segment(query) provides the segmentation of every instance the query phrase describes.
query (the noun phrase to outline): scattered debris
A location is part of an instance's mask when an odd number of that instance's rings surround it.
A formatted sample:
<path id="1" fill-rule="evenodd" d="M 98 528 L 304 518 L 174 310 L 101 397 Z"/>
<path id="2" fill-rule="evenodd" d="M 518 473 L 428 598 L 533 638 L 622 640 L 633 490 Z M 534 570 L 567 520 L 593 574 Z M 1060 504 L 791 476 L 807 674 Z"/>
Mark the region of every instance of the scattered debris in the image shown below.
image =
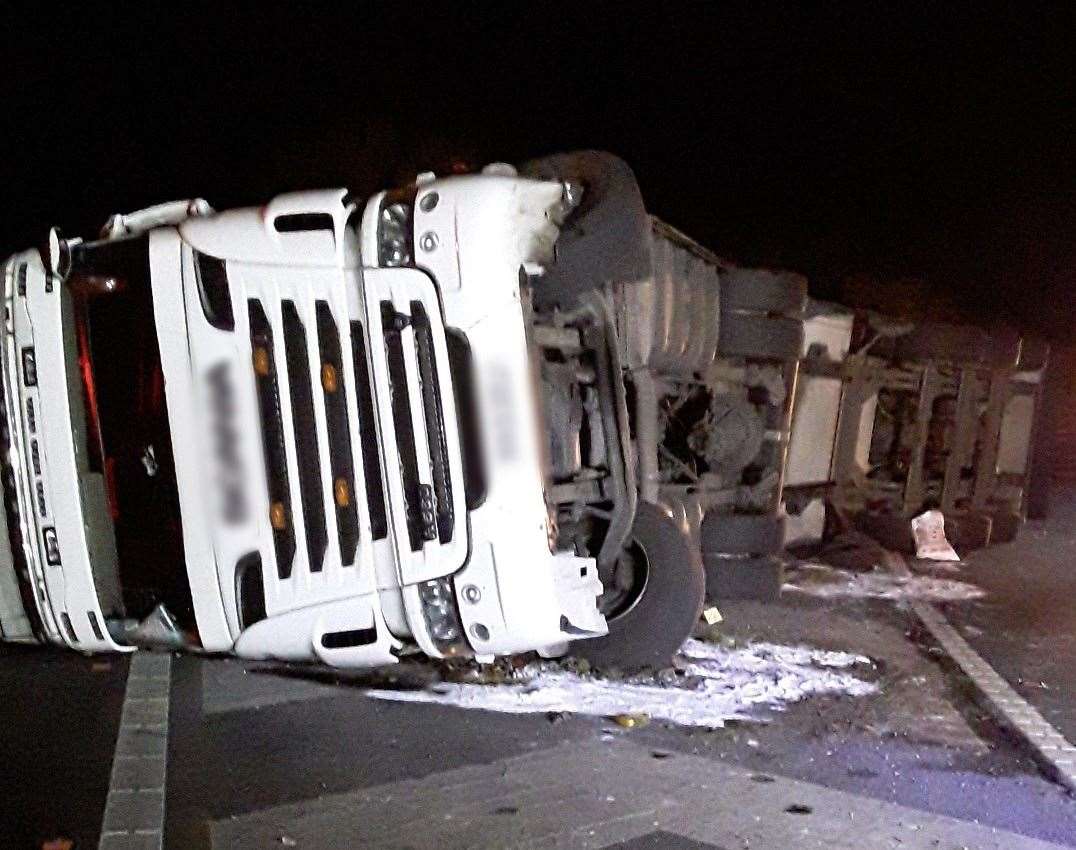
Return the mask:
<path id="1" fill-rule="evenodd" d="M 862 696 L 876 692 L 876 685 L 852 674 L 850 667 L 873 667 L 865 656 L 809 648 L 759 643 L 738 648 L 688 639 L 677 658 L 676 678 L 658 674 L 626 678 L 578 672 L 571 663 L 537 662 L 509 672 L 505 683 L 445 682 L 420 690 L 367 689 L 366 694 L 378 699 L 432 703 L 512 713 L 569 712 L 612 718 L 623 728 L 634 728 L 642 717 L 707 728 L 723 727 L 727 721 L 757 719 L 757 708 L 778 709 L 816 694 Z M 603 740 L 613 740 L 615 730 L 603 729 Z M 631 726 L 619 718 L 632 718 Z"/>
<path id="2" fill-rule="evenodd" d="M 911 520 L 912 531 L 916 546 L 916 556 L 920 559 L 938 561 L 960 561 L 960 557 L 954 550 L 947 539 L 944 532 L 945 519 L 943 513 L 938 510 L 928 510 Z"/>
<path id="3" fill-rule="evenodd" d="M 784 589 L 818 597 L 851 597 L 899 600 L 918 600 L 932 602 L 970 600 L 982 598 L 987 594 L 983 589 L 975 585 L 953 579 L 922 575 L 898 575 L 878 570 L 865 573 L 855 573 L 822 564 L 802 563 L 791 569 Z"/>
<path id="4" fill-rule="evenodd" d="M 717 606 L 709 606 L 703 612 L 703 618 L 708 625 L 712 626 L 723 621 L 723 617 Z"/>
<path id="5" fill-rule="evenodd" d="M 649 717 L 645 714 L 618 714 L 613 719 L 618 725 L 624 728 L 634 728 L 646 726 L 649 722 Z"/>
<path id="6" fill-rule="evenodd" d="M 813 814 L 813 809 L 811 806 L 797 803 L 789 806 L 784 810 L 787 813 L 801 815 Z"/>

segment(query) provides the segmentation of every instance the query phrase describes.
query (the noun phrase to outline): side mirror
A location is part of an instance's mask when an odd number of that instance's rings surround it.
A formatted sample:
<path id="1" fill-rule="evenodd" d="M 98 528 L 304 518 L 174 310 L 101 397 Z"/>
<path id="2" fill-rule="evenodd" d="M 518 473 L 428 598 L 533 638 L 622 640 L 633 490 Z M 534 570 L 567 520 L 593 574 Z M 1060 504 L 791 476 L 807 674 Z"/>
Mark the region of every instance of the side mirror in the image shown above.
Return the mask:
<path id="1" fill-rule="evenodd" d="M 45 264 L 49 272 L 62 278 L 70 268 L 70 250 L 65 240 L 61 238 L 60 230 L 54 226 L 49 232 L 44 256 Z"/>

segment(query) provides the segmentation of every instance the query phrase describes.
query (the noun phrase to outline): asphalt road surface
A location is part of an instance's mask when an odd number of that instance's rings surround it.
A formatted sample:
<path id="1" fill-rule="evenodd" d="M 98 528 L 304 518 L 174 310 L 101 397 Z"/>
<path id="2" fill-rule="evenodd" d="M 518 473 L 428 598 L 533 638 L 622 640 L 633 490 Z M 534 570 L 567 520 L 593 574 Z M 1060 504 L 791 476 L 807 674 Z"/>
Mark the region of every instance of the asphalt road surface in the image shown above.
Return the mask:
<path id="1" fill-rule="evenodd" d="M 800 600 L 773 605 L 723 605 L 728 635 L 862 652 L 877 660 L 881 693 L 867 698 L 815 697 L 762 720 L 706 731 L 659 723 L 626 730 L 600 717 L 501 714 L 431 705 L 376 701 L 364 695 L 365 678 L 192 657 L 171 659 L 167 709 L 163 847 L 187 850 L 215 847 L 623 847 L 627 848 L 858 847 L 1076 847 L 1076 803 L 1039 773 L 1022 751 L 991 727 L 926 650 L 911 641 L 912 621 L 889 602 Z M 42 847 L 50 839 L 65 838 L 81 849 L 98 847 L 109 788 L 120 719 L 134 717 L 124 706 L 128 661 L 117 658 L 89 659 L 50 649 L 0 648 L 0 788 L 0 847 Z M 976 577 L 1000 592 L 1019 576 L 1024 590 L 964 608 L 981 651 L 1071 737 L 1076 733 L 1067 697 L 1076 687 L 1069 660 L 1076 615 L 1045 616 L 1039 608 L 1059 599 L 1057 590 L 1031 598 L 1031 562 L 1061 583 L 1072 579 L 1045 564 L 1073 550 L 1053 547 L 1049 528 L 1035 526 L 1018 544 L 972 559 Z M 111 838 L 111 847 L 153 847 L 161 840 L 149 829 Z M 1013 599 L 1024 600 L 1022 620 L 1008 620 Z M 1009 640 L 996 639 L 1012 622 L 1022 623 Z M 1041 638 L 1045 652 L 1028 645 Z"/>
<path id="2" fill-rule="evenodd" d="M 1076 742 L 1076 607 L 1076 491 L 1056 491 L 1052 500 L 1049 520 L 1027 523 L 1016 541 L 970 554 L 964 576 L 990 592 L 984 600 L 947 607 L 947 615 L 973 647 L 1071 742 Z"/>

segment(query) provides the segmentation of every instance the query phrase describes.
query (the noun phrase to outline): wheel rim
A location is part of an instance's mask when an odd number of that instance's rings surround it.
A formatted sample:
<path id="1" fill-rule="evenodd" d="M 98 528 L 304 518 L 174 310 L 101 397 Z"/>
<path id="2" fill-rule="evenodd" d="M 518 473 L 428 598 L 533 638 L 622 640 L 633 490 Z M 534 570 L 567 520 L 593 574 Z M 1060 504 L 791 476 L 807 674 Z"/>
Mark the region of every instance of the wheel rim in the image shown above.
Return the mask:
<path id="1" fill-rule="evenodd" d="M 650 562 L 646 551 L 638 541 L 632 538 L 619 556 L 609 576 L 602 576 L 603 584 L 603 592 L 598 598 L 598 607 L 609 623 L 613 622 L 623 617 L 636 607 L 645 594 L 650 574 Z"/>

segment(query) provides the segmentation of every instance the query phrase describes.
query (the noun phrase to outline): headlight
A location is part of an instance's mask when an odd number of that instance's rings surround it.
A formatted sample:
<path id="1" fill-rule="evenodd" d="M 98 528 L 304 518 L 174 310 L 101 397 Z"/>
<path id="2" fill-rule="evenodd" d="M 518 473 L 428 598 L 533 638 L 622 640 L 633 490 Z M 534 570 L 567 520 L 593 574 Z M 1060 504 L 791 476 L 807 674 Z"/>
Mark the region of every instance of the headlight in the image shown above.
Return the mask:
<path id="1" fill-rule="evenodd" d="M 411 265 L 413 260 L 412 209 L 410 204 L 399 202 L 390 203 L 386 200 L 381 209 L 378 228 L 378 242 L 379 262 L 381 266 L 394 267 Z"/>
<path id="2" fill-rule="evenodd" d="M 450 578 L 440 578 L 421 583 L 418 588 L 423 607 L 423 613 L 431 636 L 439 649 L 444 655 L 457 657 L 471 654 L 470 648 L 464 639 L 463 628 L 459 615 L 454 589 Z"/>

